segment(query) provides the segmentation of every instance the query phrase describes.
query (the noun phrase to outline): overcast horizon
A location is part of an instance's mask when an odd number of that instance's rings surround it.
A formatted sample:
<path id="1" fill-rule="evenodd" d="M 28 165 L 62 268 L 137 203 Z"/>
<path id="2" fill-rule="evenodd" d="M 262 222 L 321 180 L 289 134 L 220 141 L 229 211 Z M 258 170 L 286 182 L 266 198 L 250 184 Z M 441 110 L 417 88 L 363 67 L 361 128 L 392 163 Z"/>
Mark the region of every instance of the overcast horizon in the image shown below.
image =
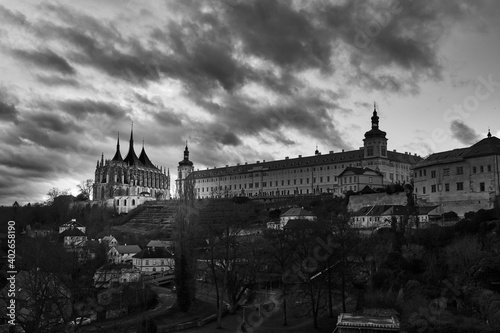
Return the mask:
<path id="1" fill-rule="evenodd" d="M 172 195 L 178 162 L 182 159 L 185 142 L 189 142 L 190 158 L 196 169 L 314 154 L 317 145 L 321 152 L 359 149 L 363 144 L 363 134 L 369 130 L 374 101 L 379 112 L 381 129 L 387 132 L 388 149 L 425 156 L 435 152 L 470 146 L 485 137 L 490 127 L 492 135 L 500 137 L 500 72 L 499 67 L 500 1 L 245 1 L 241 0 L 181 1 L 53 1 L 25 1 L 0 3 L 0 72 L 0 205 L 24 204 L 44 201 L 50 188 L 69 189 L 76 195 L 79 182 L 94 177 L 96 163 L 100 158 L 111 159 L 115 153 L 117 133 L 120 132 L 121 154 L 126 157 L 132 120 L 134 124 L 135 152 L 139 153 L 143 144 L 153 164 L 170 169 Z"/>

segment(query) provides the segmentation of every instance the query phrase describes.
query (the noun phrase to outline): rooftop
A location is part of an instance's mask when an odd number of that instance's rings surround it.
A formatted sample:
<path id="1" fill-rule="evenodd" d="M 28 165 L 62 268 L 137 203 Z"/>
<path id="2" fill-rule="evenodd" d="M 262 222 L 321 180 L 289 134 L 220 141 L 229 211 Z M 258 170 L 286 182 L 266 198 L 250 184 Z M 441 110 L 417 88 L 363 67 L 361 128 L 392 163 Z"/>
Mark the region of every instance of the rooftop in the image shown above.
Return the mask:
<path id="1" fill-rule="evenodd" d="M 285 213 L 281 214 L 281 217 L 294 216 L 315 216 L 312 212 L 305 210 L 301 208 L 292 208 L 288 210 Z"/>
<path id="2" fill-rule="evenodd" d="M 343 313 L 338 316 L 337 327 L 367 328 L 378 328 L 390 331 L 399 331 L 400 326 L 399 321 L 396 317 L 392 316 L 374 316 L 358 315 L 346 313 Z"/>
<path id="3" fill-rule="evenodd" d="M 297 158 L 286 158 L 281 160 L 271 161 L 260 161 L 253 163 L 231 166 L 222 167 L 204 170 L 199 170 L 191 173 L 189 177 L 199 178 L 234 175 L 242 174 L 255 171 L 270 171 L 291 168 L 307 167 L 320 166 L 335 163 L 344 163 L 361 162 L 364 158 L 364 153 L 362 148 L 357 150 L 347 151 L 309 156 L 302 157 L 301 155 Z M 387 151 L 388 160 L 394 162 L 415 164 L 423 159 L 419 156 L 391 151 Z"/>
<path id="4" fill-rule="evenodd" d="M 134 255 L 133 258 L 143 259 L 156 258 L 173 258 L 173 255 L 168 251 L 164 248 L 160 247 L 161 248 L 155 248 L 153 251 L 152 248 L 147 248 Z"/>
<path id="5" fill-rule="evenodd" d="M 464 159 L 485 156 L 496 155 L 500 155 L 500 139 L 488 133 L 488 136 L 470 147 L 465 148 L 461 148 L 435 153 L 430 155 L 426 158 L 415 165 L 414 168 L 424 167 L 430 165 L 449 163 L 463 161 Z"/>
<path id="6" fill-rule="evenodd" d="M 115 245 L 114 247 L 118 253 L 123 254 L 137 253 L 141 251 L 141 248 L 137 245 Z"/>

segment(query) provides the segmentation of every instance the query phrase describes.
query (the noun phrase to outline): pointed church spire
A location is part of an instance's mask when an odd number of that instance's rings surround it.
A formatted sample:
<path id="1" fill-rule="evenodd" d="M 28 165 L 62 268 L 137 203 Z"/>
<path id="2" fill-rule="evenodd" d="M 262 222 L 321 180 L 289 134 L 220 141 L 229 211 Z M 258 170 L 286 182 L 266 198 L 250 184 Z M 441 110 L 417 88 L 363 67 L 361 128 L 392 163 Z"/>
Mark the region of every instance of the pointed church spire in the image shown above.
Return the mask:
<path id="1" fill-rule="evenodd" d="M 105 165 L 104 164 L 104 158 L 103 153 L 102 151 L 101 162 L 101 166 Z"/>
<path id="2" fill-rule="evenodd" d="M 119 137 L 119 133 L 118 131 L 117 140 L 116 152 L 112 160 L 113 161 L 123 161 L 123 159 L 120 152 L 120 144 Z"/>
<path id="3" fill-rule="evenodd" d="M 131 128 L 131 132 L 129 146 L 129 150 L 127 155 L 124 160 L 124 162 L 126 162 L 130 165 L 142 165 L 134 150 L 133 141 L 133 123 L 132 121 Z"/>

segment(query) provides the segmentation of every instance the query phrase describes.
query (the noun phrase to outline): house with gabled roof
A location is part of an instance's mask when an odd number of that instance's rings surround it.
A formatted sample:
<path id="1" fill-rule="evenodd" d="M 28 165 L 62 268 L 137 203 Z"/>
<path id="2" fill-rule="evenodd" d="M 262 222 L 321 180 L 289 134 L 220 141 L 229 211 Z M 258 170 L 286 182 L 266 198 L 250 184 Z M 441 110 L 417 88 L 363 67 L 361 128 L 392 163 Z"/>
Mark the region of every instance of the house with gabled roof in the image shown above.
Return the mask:
<path id="1" fill-rule="evenodd" d="M 132 261 L 133 265 L 139 269 L 143 274 L 152 274 L 157 272 L 172 273 L 175 267 L 175 260 L 173 254 L 169 251 L 161 247 L 152 249 L 154 248 L 147 247 L 132 257 Z"/>
<path id="2" fill-rule="evenodd" d="M 390 227 L 394 218 L 396 222 L 400 222 L 406 215 L 410 216 L 410 223 L 409 227 L 416 227 L 415 222 L 415 216 L 418 216 L 419 226 L 424 226 L 434 218 L 439 216 L 439 206 L 418 206 L 414 208 L 414 211 L 410 210 L 410 207 L 401 205 L 374 205 L 372 206 L 366 206 L 351 214 L 351 221 L 355 228 L 364 229 L 374 229 L 384 227 Z"/>
<path id="3" fill-rule="evenodd" d="M 284 213 L 280 215 L 280 222 L 270 222 L 267 224 L 267 228 L 282 230 L 286 227 L 287 223 L 291 220 L 298 220 L 296 219 L 304 220 L 313 221 L 317 219 L 317 217 L 309 211 L 302 209 L 304 208 L 299 208 L 295 207 L 289 209 Z"/>
<path id="4" fill-rule="evenodd" d="M 118 245 L 118 241 L 117 240 L 114 236 L 110 235 L 108 236 L 104 236 L 101 241 L 107 245 L 110 248 L 116 245 Z"/>
<path id="5" fill-rule="evenodd" d="M 146 246 L 148 248 L 153 248 L 151 249 L 160 248 L 164 248 L 170 251 L 174 248 L 174 244 L 173 240 L 150 240 Z"/>
<path id="6" fill-rule="evenodd" d="M 348 191 L 352 191 L 356 192 L 362 190 L 367 191 L 366 187 L 371 188 L 369 189 L 382 188 L 384 185 L 384 178 L 382 173 L 376 170 L 367 167 L 363 168 L 357 167 L 347 167 L 337 177 L 343 193 Z"/>
<path id="7" fill-rule="evenodd" d="M 71 219 L 71 220 L 59 226 L 59 233 L 61 233 L 68 229 L 75 228 L 79 229 L 80 230 L 84 233 L 86 232 L 86 227 L 76 221 L 76 219 Z"/>
<path id="8" fill-rule="evenodd" d="M 124 244 L 126 245 L 116 245 L 111 248 L 108 252 L 108 261 L 118 264 L 122 263 L 131 262 L 133 256 L 141 251 L 141 248 L 137 245 L 130 245 Z"/>

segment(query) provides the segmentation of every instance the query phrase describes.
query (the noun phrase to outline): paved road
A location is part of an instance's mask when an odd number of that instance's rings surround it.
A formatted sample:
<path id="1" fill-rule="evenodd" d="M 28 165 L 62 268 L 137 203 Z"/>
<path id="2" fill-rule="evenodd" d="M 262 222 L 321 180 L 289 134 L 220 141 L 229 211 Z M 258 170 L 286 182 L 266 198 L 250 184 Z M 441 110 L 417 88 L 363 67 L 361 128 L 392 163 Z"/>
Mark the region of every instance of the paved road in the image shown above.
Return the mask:
<path id="1" fill-rule="evenodd" d="M 131 333 L 136 332 L 137 325 L 142 321 L 143 317 L 147 319 L 160 316 L 166 312 L 168 308 L 174 304 L 176 300 L 176 295 L 167 288 L 156 286 L 152 286 L 152 290 L 158 293 L 159 300 L 159 304 L 153 309 L 143 312 L 134 314 L 117 319 L 115 319 L 92 323 L 91 325 L 81 327 L 80 332 L 102 332 Z"/>

